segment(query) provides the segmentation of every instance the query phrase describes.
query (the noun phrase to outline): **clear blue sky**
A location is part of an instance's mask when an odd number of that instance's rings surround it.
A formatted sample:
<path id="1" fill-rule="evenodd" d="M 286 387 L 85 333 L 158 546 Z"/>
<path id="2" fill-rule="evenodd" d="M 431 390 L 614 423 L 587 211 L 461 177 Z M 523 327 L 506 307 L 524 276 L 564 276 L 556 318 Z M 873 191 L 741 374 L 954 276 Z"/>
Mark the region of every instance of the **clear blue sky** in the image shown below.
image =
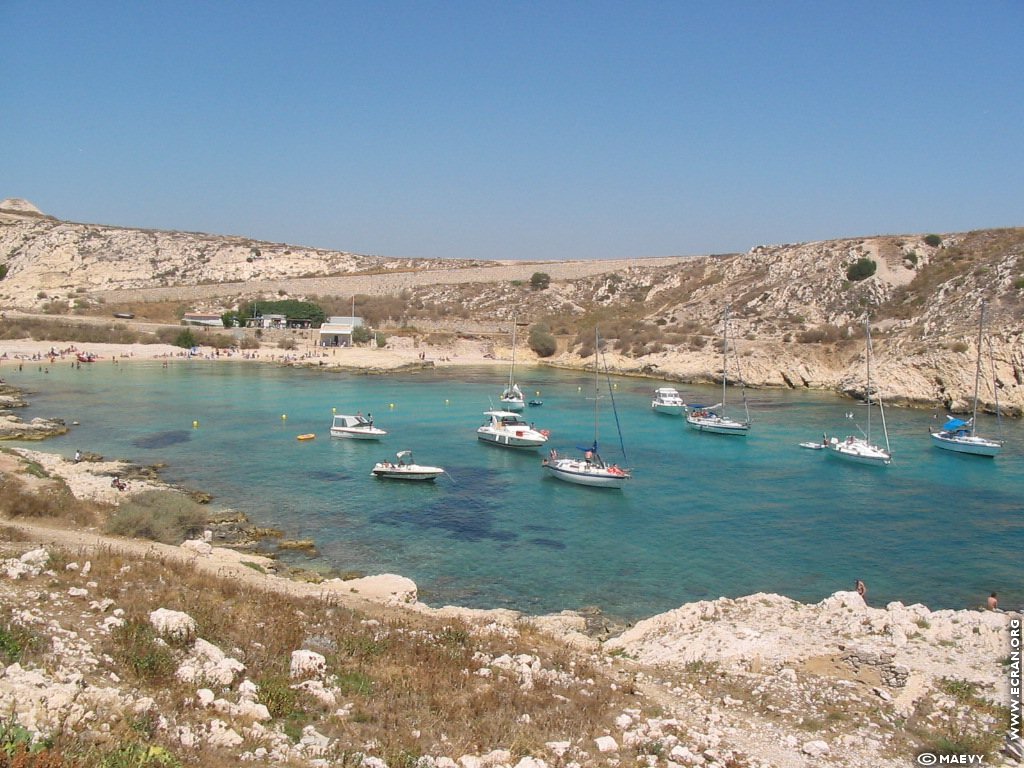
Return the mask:
<path id="1" fill-rule="evenodd" d="M 388 256 L 506 259 L 614 258 L 741 251 L 754 245 L 872 234 L 949 231 L 1024 224 L 1024 2 L 946 1 L 654 2 L 340 1 L 0 0 L 0 197 L 24 197 L 57 218 L 122 226 L 201 231 Z"/>

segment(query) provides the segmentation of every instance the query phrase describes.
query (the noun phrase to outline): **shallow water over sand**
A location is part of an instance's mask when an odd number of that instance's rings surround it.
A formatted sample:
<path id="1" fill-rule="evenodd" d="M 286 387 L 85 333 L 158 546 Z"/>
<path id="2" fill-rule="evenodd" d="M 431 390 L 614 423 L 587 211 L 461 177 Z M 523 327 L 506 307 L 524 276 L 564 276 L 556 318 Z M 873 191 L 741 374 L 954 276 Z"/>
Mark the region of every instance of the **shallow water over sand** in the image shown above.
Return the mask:
<path id="1" fill-rule="evenodd" d="M 540 464 L 544 451 L 513 452 L 478 442 L 475 432 L 508 376 L 498 368 L 396 376 L 365 376 L 240 363 L 173 361 L 167 369 L 158 362 L 53 366 L 46 374 L 36 364 L 0 369 L 10 383 L 27 389 L 31 406 L 21 417 L 50 416 L 81 422 L 67 435 L 29 447 L 72 455 L 76 449 L 144 463 L 167 462 L 166 479 L 213 493 L 217 504 L 244 510 L 254 522 L 282 527 L 290 538 L 315 538 L 324 562 L 342 571 L 397 572 L 415 580 L 425 603 L 512 608 L 535 613 L 597 605 L 610 614 L 631 620 L 673 608 L 684 602 L 765 591 L 813 602 L 862 578 L 868 583 L 870 603 L 921 602 L 934 609 L 979 605 L 995 589 L 1006 607 L 1024 604 L 1020 565 L 1024 539 L 1024 427 L 1003 421 L 1007 446 L 996 460 L 961 456 L 932 448 L 926 429 L 934 424 L 932 412 L 886 409 L 895 462 L 886 469 L 849 465 L 796 444 L 864 426 L 864 407 L 829 395 L 749 390 L 754 427 L 746 439 L 688 431 L 682 418 L 652 413 L 650 395 L 663 381 L 612 378 L 627 455 L 623 459 L 608 398 L 601 400 L 600 440 L 608 459 L 633 467 L 635 480 L 622 492 L 568 485 L 545 475 Z M 591 443 L 594 427 L 593 374 L 524 368 L 518 377 L 528 397 L 540 397 L 545 405 L 525 411 L 526 418 L 552 434 L 550 445 L 563 453 Z M 443 465 L 450 473 L 433 484 L 405 484 L 371 478 L 372 464 L 409 448 L 420 463 Z M 332 408 L 339 413 L 369 412 L 390 435 L 378 444 L 329 438 Z M 716 403 L 717 389 L 680 386 L 685 399 Z M 996 434 L 996 420 L 986 418 L 979 431 Z M 313 432 L 317 439 L 297 442 L 296 435 Z M 876 417 L 872 437 L 883 437 Z"/>

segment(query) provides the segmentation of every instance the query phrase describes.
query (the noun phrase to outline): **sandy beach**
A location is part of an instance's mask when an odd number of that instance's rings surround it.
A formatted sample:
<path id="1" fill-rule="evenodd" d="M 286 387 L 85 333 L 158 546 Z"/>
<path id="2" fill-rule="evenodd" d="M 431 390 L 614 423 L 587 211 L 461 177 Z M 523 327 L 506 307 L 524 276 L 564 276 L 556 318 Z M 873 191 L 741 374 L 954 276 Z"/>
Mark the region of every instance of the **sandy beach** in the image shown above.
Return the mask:
<path id="1" fill-rule="evenodd" d="M 457 339 L 446 345 L 433 345 L 407 337 L 393 336 L 384 348 L 362 347 L 326 348 L 304 345 L 294 350 L 285 350 L 266 346 L 252 350 L 221 350 L 207 346 L 198 346 L 198 354 L 167 344 L 70 343 L 28 339 L 0 341 L 0 376 L 5 367 L 32 362 L 59 364 L 77 364 L 77 354 L 91 354 L 97 356 L 95 364 L 126 363 L 157 360 L 196 359 L 215 361 L 244 361 L 376 371 L 400 370 L 409 368 L 496 365 L 506 366 L 509 361 L 510 350 L 485 341 Z M 535 362 L 530 351 L 521 349 L 516 351 L 524 364 Z"/>

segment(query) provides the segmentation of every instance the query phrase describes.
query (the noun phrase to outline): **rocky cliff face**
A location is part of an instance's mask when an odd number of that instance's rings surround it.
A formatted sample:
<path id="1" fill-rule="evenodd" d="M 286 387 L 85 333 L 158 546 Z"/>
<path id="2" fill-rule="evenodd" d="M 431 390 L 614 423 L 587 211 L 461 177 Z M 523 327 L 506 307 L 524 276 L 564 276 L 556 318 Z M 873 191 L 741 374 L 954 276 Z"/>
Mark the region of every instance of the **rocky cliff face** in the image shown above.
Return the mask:
<path id="1" fill-rule="evenodd" d="M 873 343 L 873 384 L 886 400 L 965 411 L 973 399 L 980 305 L 986 300 L 987 315 L 979 393 L 982 410 L 1018 416 L 1024 412 L 1024 228 L 935 235 L 879 236 L 753 248 L 745 254 L 652 260 L 526 264 L 383 258 L 205 234 L 140 230 L 64 222 L 45 216 L 25 200 L 0 201 L 0 263 L 8 272 L 0 284 L 0 306 L 34 308 L 56 303 L 69 309 L 104 300 L 173 300 L 230 304 L 245 295 L 402 295 L 410 306 L 438 306 L 454 331 L 463 323 L 546 319 L 561 338 L 555 364 L 575 366 L 586 362 L 589 345 L 575 337 L 574 318 L 595 318 L 616 352 L 610 361 L 616 370 L 688 382 L 721 381 L 723 312 L 729 305 L 730 380 L 760 386 L 831 389 L 862 397 L 865 385 L 864 317 L 871 316 Z M 532 291 L 527 281 L 533 271 L 544 271 L 553 278 L 549 289 Z M 873 275 L 855 281 L 847 272 L 860 259 L 875 265 Z"/>

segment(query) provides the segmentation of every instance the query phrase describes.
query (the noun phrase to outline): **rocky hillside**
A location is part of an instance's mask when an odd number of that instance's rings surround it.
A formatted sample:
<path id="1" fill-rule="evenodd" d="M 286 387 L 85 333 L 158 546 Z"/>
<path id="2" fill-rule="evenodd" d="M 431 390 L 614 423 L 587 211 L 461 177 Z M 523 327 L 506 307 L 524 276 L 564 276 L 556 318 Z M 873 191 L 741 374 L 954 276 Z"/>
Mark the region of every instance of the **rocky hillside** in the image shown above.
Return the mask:
<path id="1" fill-rule="evenodd" d="M 241 299 L 286 295 L 294 298 L 370 296 L 395 298 L 381 323 L 456 331 L 489 324 L 497 331 L 506 330 L 513 315 L 521 322 L 546 322 L 558 337 L 558 351 L 548 362 L 569 366 L 583 365 L 591 353 L 584 329 L 597 322 L 614 349 L 610 362 L 616 370 L 687 382 L 720 381 L 723 311 L 730 306 L 730 378 L 755 386 L 831 389 L 862 397 L 865 384 L 863 318 L 870 314 L 874 347 L 874 383 L 888 401 L 963 411 L 973 396 L 979 311 L 983 299 L 988 305 L 980 395 L 984 410 L 1019 416 L 1024 410 L 1024 228 L 932 235 L 880 236 L 758 247 L 742 254 L 594 262 L 513 263 L 391 259 L 203 234 L 130 229 L 64 222 L 45 216 L 25 201 L 8 199 L 0 207 L 0 306 L 72 312 L 102 311 L 103 304 L 176 301 L 197 308 L 232 309 Z M 538 270 L 551 276 L 549 288 L 532 291 L 528 278 Z M 874 266 L 867 277 L 849 272 L 859 262 Z"/>

